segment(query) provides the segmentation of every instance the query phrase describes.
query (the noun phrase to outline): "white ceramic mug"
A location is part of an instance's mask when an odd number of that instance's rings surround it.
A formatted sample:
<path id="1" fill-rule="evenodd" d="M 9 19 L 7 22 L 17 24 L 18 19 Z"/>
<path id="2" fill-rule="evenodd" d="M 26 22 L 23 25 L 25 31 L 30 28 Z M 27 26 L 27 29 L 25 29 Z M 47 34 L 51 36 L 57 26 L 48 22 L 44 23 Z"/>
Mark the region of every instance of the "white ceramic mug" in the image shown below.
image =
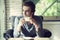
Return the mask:
<path id="1" fill-rule="evenodd" d="M 29 21 L 30 17 L 24 17 L 25 21 Z"/>

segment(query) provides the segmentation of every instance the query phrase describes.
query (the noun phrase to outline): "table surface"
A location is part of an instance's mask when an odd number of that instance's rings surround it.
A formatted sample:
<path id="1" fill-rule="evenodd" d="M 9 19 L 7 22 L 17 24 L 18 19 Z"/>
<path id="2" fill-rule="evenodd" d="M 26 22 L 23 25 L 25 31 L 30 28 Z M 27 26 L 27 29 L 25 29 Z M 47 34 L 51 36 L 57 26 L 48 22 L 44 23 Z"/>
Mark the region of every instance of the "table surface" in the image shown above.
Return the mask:
<path id="1" fill-rule="evenodd" d="M 7 40 L 25 40 L 23 39 L 28 40 L 34 40 L 32 39 L 37 40 L 49 40 L 49 38 L 42 38 L 34 37 L 36 38 L 29 37 L 25 37 L 23 38 L 10 38 Z"/>

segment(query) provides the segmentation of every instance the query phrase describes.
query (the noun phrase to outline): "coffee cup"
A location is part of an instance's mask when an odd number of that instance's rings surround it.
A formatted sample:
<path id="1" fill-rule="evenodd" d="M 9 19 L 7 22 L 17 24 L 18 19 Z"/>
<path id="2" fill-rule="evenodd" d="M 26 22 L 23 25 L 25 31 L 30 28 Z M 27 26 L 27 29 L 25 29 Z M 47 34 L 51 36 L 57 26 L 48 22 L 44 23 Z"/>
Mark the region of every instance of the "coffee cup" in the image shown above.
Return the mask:
<path id="1" fill-rule="evenodd" d="M 24 17 L 25 21 L 29 21 L 30 17 L 25 17 L 25 19 Z"/>

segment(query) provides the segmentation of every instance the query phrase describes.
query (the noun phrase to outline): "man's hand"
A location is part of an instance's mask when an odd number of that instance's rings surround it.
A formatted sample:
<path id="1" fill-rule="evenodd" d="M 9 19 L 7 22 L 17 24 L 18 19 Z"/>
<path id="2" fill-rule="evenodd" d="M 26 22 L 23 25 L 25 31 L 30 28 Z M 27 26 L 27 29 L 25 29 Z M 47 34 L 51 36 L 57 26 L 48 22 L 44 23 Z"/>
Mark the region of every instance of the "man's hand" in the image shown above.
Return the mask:
<path id="1" fill-rule="evenodd" d="M 38 25 L 35 19 L 31 18 L 29 19 L 30 21 L 29 22 L 34 25 L 37 32 L 38 32 Z"/>
<path id="2" fill-rule="evenodd" d="M 20 33 L 21 30 L 21 26 L 22 27 L 25 21 L 24 18 L 21 18 L 17 27 L 17 29 Z"/>

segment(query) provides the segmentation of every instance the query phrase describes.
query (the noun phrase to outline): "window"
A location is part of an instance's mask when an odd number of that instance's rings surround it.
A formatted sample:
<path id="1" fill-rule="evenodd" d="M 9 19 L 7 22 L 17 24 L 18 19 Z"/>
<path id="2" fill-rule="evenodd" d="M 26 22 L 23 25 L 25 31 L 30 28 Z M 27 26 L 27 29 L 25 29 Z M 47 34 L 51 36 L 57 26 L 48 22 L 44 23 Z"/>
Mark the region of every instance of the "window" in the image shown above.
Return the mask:
<path id="1" fill-rule="evenodd" d="M 59 17 L 60 15 L 60 7 L 59 7 L 60 5 L 60 1 L 58 0 L 31 0 L 32 1 L 35 3 L 36 7 L 35 15 L 42 16 L 44 17 L 44 21 L 52 21 L 50 20 L 55 21 L 60 21 Z M 5 0 L 5 9 L 6 13 L 5 11 L 6 15 L 6 20 L 7 24 L 5 25 L 10 25 L 9 21 L 9 17 L 14 16 L 20 16 L 22 12 L 22 4 L 22 0 Z M 27 1 L 27 0 L 23 0 L 23 1 Z M 31 1 L 29 0 L 28 0 L 29 1 Z"/>

